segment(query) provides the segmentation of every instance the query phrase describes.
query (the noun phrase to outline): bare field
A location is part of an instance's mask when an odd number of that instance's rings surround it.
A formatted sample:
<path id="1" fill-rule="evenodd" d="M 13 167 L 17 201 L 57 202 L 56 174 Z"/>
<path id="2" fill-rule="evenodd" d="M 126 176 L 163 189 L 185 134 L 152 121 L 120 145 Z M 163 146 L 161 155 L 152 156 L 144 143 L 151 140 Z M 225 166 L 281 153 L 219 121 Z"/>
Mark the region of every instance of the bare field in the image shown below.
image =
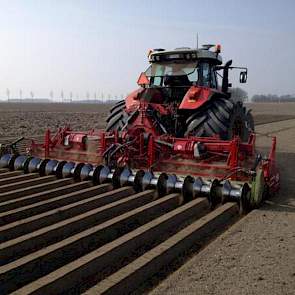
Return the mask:
<path id="1" fill-rule="evenodd" d="M 0 103 L 0 137 L 31 136 L 42 135 L 48 127 L 54 132 L 59 127 L 69 126 L 73 129 L 80 130 L 101 129 L 105 126 L 105 122 L 106 116 L 111 105 L 109 104 L 76 104 L 54 103 Z"/>
<path id="2" fill-rule="evenodd" d="M 112 105 L 106 104 L 50 103 L 14 103 L 0 102 L 0 137 L 31 136 L 42 135 L 48 127 L 54 132 L 58 127 L 69 126 L 75 130 L 84 130 L 104 128 L 106 118 L 108 111 Z M 295 118 L 295 103 L 269 104 L 259 103 L 246 105 L 251 109 L 255 119 L 256 124 L 260 124 Z"/>
<path id="3" fill-rule="evenodd" d="M 271 141 L 269 135 L 277 135 L 277 160 L 281 178 L 281 189 L 277 196 L 269 200 L 260 208 L 251 212 L 230 228 L 202 251 L 192 257 L 181 267 L 173 273 L 150 293 L 154 295 L 163 294 L 198 294 L 211 295 L 215 294 L 246 295 L 254 294 L 269 295 L 294 295 L 295 285 L 295 198 L 294 194 L 295 188 L 294 168 L 295 164 L 295 119 L 257 126 L 256 130 L 262 135 L 257 135 L 257 145 L 259 150 L 269 150 Z M 277 112 L 281 110 L 276 108 Z"/>
<path id="4" fill-rule="evenodd" d="M 295 180 L 293 171 L 295 163 L 295 103 L 273 104 L 261 104 L 248 104 L 252 110 L 257 126 L 257 145 L 259 149 L 269 149 L 271 141 L 270 136 L 276 134 L 278 141 L 278 163 L 282 180 L 282 188 L 278 196 L 268 201 L 262 208 L 253 211 L 230 228 L 199 253 L 191 257 L 185 264 L 163 281 L 159 286 L 152 290 L 152 294 L 294 294 L 295 286 L 295 200 L 294 196 Z M 95 128 L 104 128 L 105 120 L 110 104 L 32 104 L 0 103 L 0 140 L 9 136 L 33 136 L 41 134 L 48 128 L 54 130 L 58 127 L 69 124 L 73 129 L 85 130 Z"/>

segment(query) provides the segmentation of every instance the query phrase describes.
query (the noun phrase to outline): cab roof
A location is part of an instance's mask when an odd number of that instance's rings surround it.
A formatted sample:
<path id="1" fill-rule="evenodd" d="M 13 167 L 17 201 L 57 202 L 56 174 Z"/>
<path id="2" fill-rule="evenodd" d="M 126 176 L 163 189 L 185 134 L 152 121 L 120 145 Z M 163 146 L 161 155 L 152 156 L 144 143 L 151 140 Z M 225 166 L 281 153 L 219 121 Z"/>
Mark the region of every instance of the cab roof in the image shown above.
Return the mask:
<path id="1" fill-rule="evenodd" d="M 152 50 L 149 55 L 149 60 L 151 63 L 158 62 L 166 62 L 174 60 L 183 60 L 188 61 L 192 60 L 193 61 L 203 59 L 209 60 L 213 63 L 220 65 L 222 64 L 222 58 L 218 51 L 213 51 L 209 49 L 214 46 L 212 45 L 204 45 L 203 48 L 189 48 L 187 47 L 177 48 L 173 50 L 169 50 L 161 49 L 162 48 Z"/>

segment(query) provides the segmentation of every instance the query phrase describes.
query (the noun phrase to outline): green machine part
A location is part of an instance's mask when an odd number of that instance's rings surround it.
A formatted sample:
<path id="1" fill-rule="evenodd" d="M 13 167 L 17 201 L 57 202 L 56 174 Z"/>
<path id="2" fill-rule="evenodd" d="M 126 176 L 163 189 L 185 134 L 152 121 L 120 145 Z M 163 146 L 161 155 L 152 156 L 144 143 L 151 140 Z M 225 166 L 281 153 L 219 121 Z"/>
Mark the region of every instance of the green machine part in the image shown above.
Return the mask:
<path id="1" fill-rule="evenodd" d="M 263 171 L 260 167 L 256 172 L 256 175 L 251 184 L 251 193 L 249 203 L 249 205 L 251 209 L 258 208 L 261 204 L 264 198 L 265 188 L 265 181 Z"/>

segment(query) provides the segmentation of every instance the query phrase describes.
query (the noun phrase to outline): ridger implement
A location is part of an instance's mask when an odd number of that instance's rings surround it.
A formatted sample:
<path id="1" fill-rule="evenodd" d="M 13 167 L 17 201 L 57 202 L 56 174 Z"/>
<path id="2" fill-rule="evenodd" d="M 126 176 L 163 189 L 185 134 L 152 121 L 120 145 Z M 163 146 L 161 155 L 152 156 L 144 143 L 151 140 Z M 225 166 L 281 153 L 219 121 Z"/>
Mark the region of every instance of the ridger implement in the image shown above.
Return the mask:
<path id="1" fill-rule="evenodd" d="M 275 161 L 276 137 L 273 138 L 269 154 L 264 157 L 255 151 L 255 138 L 253 118 L 241 102 L 232 102 L 229 91 L 228 72 L 231 68 L 231 60 L 221 67 L 220 46 L 214 51 L 209 50 L 213 45 L 207 45 L 200 49 L 180 48 L 170 52 L 160 49 L 152 51 L 149 55 L 150 66 L 146 72 L 141 74 L 138 82 L 140 89 L 130 94 L 125 101 L 120 101 L 110 110 L 106 130 L 83 132 L 74 132 L 67 128 L 61 129 L 53 136 L 47 130 L 43 143 L 32 142 L 27 155 L 5 154 L 0 158 L 0 167 L 15 170 L 22 170 L 26 173 L 39 172 L 41 176 L 54 174 L 59 178 L 73 177 L 77 181 L 92 179 L 94 185 L 110 182 L 114 188 L 132 185 L 136 193 L 148 189 L 155 189 L 159 197 L 174 192 L 181 193 L 185 202 L 200 197 L 207 197 L 212 207 L 219 203 L 234 201 L 240 205 L 241 211 L 246 211 L 258 207 L 265 198 L 279 190 L 279 177 Z M 247 68 L 238 68 L 243 70 L 240 74 L 240 82 L 245 83 L 247 76 Z M 222 86 L 218 86 L 217 76 L 223 69 Z"/>
<path id="2" fill-rule="evenodd" d="M 255 134 L 251 135 L 249 143 L 241 143 L 238 137 L 227 141 L 211 138 L 200 138 L 196 137 L 182 138 L 166 137 L 162 136 L 149 138 L 144 141 L 144 134 L 141 133 L 130 141 L 125 140 L 128 133 L 120 135 L 116 132 L 102 132 L 97 135 L 97 152 L 92 154 L 85 153 L 87 133 L 73 133 L 63 130 L 58 135 L 61 142 L 55 142 L 46 136 L 45 144 L 39 144 L 33 143 L 32 150 L 41 157 L 34 157 L 27 155 L 21 155 L 5 154 L 0 161 L 0 166 L 12 170 L 22 170 L 26 173 L 39 172 L 41 176 L 55 174 L 58 178 L 73 177 L 78 181 L 91 179 L 95 185 L 110 182 L 117 188 L 125 186 L 132 186 L 137 192 L 152 188 L 157 190 L 159 197 L 174 192 L 180 192 L 186 202 L 198 197 L 207 197 L 212 206 L 229 201 L 237 201 L 241 206 L 241 210 L 247 210 L 258 207 L 267 195 L 276 192 L 279 187 L 279 177 L 275 164 L 275 157 L 276 139 L 272 138 L 272 146 L 268 157 L 262 158 L 260 154 L 256 155 L 254 150 Z M 79 138 L 78 142 L 72 141 L 69 151 L 62 143 L 69 140 L 69 137 Z M 160 167 L 166 167 L 165 172 Z M 91 136 L 96 136 L 93 132 Z M 96 163 L 105 163 L 100 165 Z"/>

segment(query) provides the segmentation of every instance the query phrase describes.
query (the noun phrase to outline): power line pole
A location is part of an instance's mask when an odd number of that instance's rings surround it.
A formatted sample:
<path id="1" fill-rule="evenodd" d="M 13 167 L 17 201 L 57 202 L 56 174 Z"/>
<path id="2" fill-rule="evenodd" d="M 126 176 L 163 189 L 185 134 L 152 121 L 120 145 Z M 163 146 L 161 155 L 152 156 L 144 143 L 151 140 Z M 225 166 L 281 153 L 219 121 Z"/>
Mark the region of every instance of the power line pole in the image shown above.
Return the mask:
<path id="1" fill-rule="evenodd" d="M 54 94 L 52 90 L 51 90 L 49 94 L 52 101 L 53 101 Z"/>
<path id="2" fill-rule="evenodd" d="M 10 90 L 7 88 L 6 92 L 7 96 L 7 100 L 9 103 L 10 97 Z"/>

